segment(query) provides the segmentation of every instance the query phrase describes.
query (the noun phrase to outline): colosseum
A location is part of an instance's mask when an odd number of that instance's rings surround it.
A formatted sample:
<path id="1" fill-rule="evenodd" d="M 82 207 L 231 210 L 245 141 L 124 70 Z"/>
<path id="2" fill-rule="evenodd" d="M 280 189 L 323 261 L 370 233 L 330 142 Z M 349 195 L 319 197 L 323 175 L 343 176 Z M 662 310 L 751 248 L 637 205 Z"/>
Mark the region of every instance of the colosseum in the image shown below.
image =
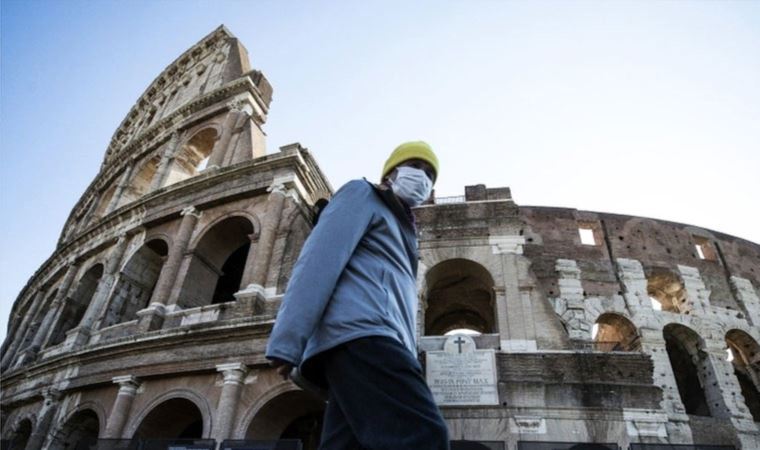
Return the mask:
<path id="1" fill-rule="evenodd" d="M 245 48 L 225 27 L 219 27 L 171 63 L 148 87 L 115 131 L 98 173 L 67 218 L 55 251 L 30 278 L 15 302 L 2 351 L 2 449 L 317 449 L 324 401 L 278 377 L 262 354 L 294 262 L 313 224 L 317 202 L 334 192 L 311 152 L 297 143 L 266 152 L 264 128 L 273 90 L 265 75 L 250 66 Z M 760 245 L 700 227 L 638 217 L 561 208 L 516 205 L 508 187 L 465 186 L 461 197 L 432 198 L 415 211 L 420 239 L 418 341 L 420 360 L 448 425 L 453 449 L 558 450 L 760 449 Z"/>

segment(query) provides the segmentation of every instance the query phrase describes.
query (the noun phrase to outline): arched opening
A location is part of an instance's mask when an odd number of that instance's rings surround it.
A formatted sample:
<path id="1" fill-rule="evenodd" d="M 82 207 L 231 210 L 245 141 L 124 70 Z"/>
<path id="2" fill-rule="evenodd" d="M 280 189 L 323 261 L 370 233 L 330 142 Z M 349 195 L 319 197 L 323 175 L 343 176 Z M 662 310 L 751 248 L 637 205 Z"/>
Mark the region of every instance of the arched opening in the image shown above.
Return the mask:
<path id="1" fill-rule="evenodd" d="M 130 259 L 124 267 L 119 276 L 104 317 L 101 322 L 101 328 L 137 319 L 137 311 L 147 307 L 151 297 L 168 252 L 168 245 L 162 239 L 153 239 L 142 246 Z"/>
<path id="2" fill-rule="evenodd" d="M 113 198 L 116 189 L 116 185 L 114 184 L 107 189 L 100 197 L 98 205 L 94 215 L 96 217 L 100 217 L 104 216 Z"/>
<path id="3" fill-rule="evenodd" d="M 240 289 L 251 240 L 254 230 L 250 220 L 239 216 L 226 219 L 218 223 L 205 233 L 192 253 L 192 258 L 183 285 L 178 304 L 184 308 L 235 301 L 233 294 Z"/>
<path id="4" fill-rule="evenodd" d="M 94 411 L 87 409 L 76 413 L 64 423 L 64 424 L 54 435 L 49 449 L 54 450 L 64 450 L 76 448 L 79 442 L 98 439 L 100 428 L 98 416 Z"/>
<path id="5" fill-rule="evenodd" d="M 72 297 L 64 302 L 62 311 L 57 323 L 51 336 L 50 345 L 55 345 L 64 341 L 66 332 L 77 326 L 83 317 L 97 289 L 99 281 L 103 274 L 103 264 L 96 264 L 87 271 L 80 279 Z"/>
<path id="6" fill-rule="evenodd" d="M 218 137 L 217 129 L 211 128 L 207 128 L 200 131 L 184 144 L 175 157 L 168 172 L 164 185 L 170 185 L 194 176 L 204 169 Z"/>
<path id="7" fill-rule="evenodd" d="M 592 330 L 592 338 L 596 342 L 597 349 L 605 351 L 620 351 L 631 352 L 640 351 L 641 348 L 639 335 L 635 326 L 631 321 L 621 315 L 612 313 L 606 313 L 599 316 Z"/>
<path id="8" fill-rule="evenodd" d="M 249 425 L 246 434 L 246 439 L 257 440 L 297 439 L 302 441 L 304 450 L 316 450 L 319 444 L 322 426 L 322 419 L 324 412 L 324 403 L 303 391 L 290 391 L 273 398 L 260 409 Z"/>
<path id="9" fill-rule="evenodd" d="M 732 363 L 734 367 L 734 371 L 740 386 L 741 392 L 747 406 L 755 422 L 760 422 L 760 345 L 749 335 L 743 331 L 734 329 L 730 331 L 726 334 L 726 340 L 729 354 L 728 358 Z"/>
<path id="10" fill-rule="evenodd" d="M 659 310 L 677 313 L 689 313 L 686 302 L 686 292 L 683 283 L 677 275 L 667 269 L 659 268 L 648 270 L 647 277 L 647 291 L 654 309 Z"/>
<path id="11" fill-rule="evenodd" d="M 151 410 L 139 425 L 133 437 L 137 439 L 202 439 L 204 425 L 201 411 L 192 401 L 182 398 L 174 398 L 163 402 Z"/>
<path id="12" fill-rule="evenodd" d="M 496 333 L 495 307 L 493 289 L 494 283 L 490 273 L 482 266 L 466 259 L 452 259 L 441 263 L 431 268 L 426 277 L 428 289 L 426 293 L 427 307 L 424 314 L 424 335 L 443 335 L 450 332 L 467 333 Z"/>
<path id="13" fill-rule="evenodd" d="M 23 419 L 17 426 L 9 440 L 10 442 L 9 446 L 9 450 L 23 450 L 25 449 L 32 432 L 33 427 L 31 420 L 27 419 Z"/>
<path id="14" fill-rule="evenodd" d="M 148 193 L 158 170 L 160 159 L 157 155 L 143 163 L 137 172 L 133 176 L 127 188 L 123 191 L 119 200 L 119 206 L 127 204 L 137 200 Z"/>
<path id="15" fill-rule="evenodd" d="M 55 289 L 46 296 L 40 308 L 36 311 L 36 315 L 32 320 L 23 336 L 23 340 L 18 347 L 19 350 L 27 349 L 32 343 L 36 334 L 45 330 L 40 330 L 40 326 L 45 315 L 50 307 L 58 292 L 58 289 Z"/>
<path id="16" fill-rule="evenodd" d="M 702 416 L 712 416 L 705 392 L 704 374 L 700 374 L 698 368 L 706 363 L 701 340 L 695 332 L 682 325 L 670 324 L 665 327 L 663 331 L 667 352 L 681 399 L 687 414 Z"/>

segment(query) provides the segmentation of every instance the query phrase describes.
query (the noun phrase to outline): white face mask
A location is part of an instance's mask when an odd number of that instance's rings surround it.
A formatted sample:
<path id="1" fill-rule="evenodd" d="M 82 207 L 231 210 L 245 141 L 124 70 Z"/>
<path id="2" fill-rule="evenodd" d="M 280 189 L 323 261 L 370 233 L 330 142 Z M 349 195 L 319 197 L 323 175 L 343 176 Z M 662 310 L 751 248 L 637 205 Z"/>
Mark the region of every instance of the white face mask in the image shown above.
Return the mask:
<path id="1" fill-rule="evenodd" d="M 405 166 L 401 166 L 396 169 L 396 179 L 391 181 L 391 188 L 395 195 L 401 198 L 405 203 L 411 207 L 418 206 L 430 197 L 432 190 L 432 182 L 423 170 Z"/>

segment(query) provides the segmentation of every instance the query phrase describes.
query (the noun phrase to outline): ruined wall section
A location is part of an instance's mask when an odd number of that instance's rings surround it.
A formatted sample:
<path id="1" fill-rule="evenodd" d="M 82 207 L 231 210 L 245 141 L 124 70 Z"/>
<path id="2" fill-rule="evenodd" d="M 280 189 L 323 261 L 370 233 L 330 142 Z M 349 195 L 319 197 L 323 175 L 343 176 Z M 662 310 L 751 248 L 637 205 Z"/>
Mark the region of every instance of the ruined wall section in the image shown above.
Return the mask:
<path id="1" fill-rule="evenodd" d="M 520 206 L 520 213 L 527 226 L 525 253 L 532 261 L 532 268 L 548 296 L 559 296 L 559 275 L 555 268 L 557 259 L 574 260 L 581 272 L 582 297 L 622 295 L 622 287 L 617 274 L 617 260 L 622 259 L 640 261 L 646 276 L 658 271 L 668 271 L 674 274 L 698 296 L 704 296 L 707 309 L 714 307 L 720 310 L 736 311 L 740 319 L 754 315 L 755 306 L 742 300 L 742 296 L 749 297 L 760 288 L 760 276 L 757 272 L 760 259 L 760 246 L 742 239 L 683 224 L 644 218 L 601 213 L 594 213 L 570 209 Z M 581 244 L 579 228 L 591 228 L 596 242 L 593 246 Z"/>

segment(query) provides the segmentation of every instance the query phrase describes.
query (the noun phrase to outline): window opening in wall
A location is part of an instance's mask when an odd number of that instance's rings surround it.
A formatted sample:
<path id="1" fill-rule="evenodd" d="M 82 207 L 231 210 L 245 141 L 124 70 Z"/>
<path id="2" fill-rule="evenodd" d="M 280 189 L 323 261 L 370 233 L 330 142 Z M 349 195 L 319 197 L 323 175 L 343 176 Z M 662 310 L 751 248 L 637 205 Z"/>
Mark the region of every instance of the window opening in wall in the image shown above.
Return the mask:
<path id="1" fill-rule="evenodd" d="M 204 170 L 207 166 L 210 156 L 206 156 L 208 157 L 203 158 L 198 164 L 195 169 L 196 172 L 200 172 Z"/>
<path id="2" fill-rule="evenodd" d="M 658 310 L 677 313 L 689 313 L 686 303 L 686 291 L 679 277 L 669 270 L 661 268 L 656 268 L 649 271 L 647 278 L 647 292 L 652 302 L 653 309 Z"/>
<path id="3" fill-rule="evenodd" d="M 494 285 L 492 277 L 484 267 L 472 261 L 461 259 L 453 259 L 438 264 L 429 271 L 426 277 L 428 289 L 426 293 L 427 307 L 424 313 L 424 335 L 445 335 L 450 331 L 465 329 L 479 333 L 495 333 L 495 307 L 493 289 Z"/>
<path id="4" fill-rule="evenodd" d="M 638 332 L 634 324 L 626 318 L 618 314 L 612 313 L 606 313 L 599 316 L 596 322 L 592 327 L 592 338 L 595 343 L 595 349 L 599 351 L 622 351 L 629 352 L 640 351 L 641 347 Z"/>
<path id="5" fill-rule="evenodd" d="M 733 357 L 727 360 L 731 362 L 734 368 L 734 373 L 739 384 L 743 399 L 755 422 L 760 422 L 760 345 L 748 334 L 740 330 L 733 329 L 726 334 L 727 352 Z"/>
<path id="6" fill-rule="evenodd" d="M 49 345 L 56 345 L 62 343 L 66 337 L 66 332 L 77 326 L 83 317 L 97 289 L 98 284 L 103 274 L 103 264 L 96 264 L 87 271 L 79 280 L 73 294 L 69 300 L 65 302 L 61 314 L 50 338 Z"/>
<path id="7" fill-rule="evenodd" d="M 580 227 L 579 232 L 580 237 L 582 245 L 590 245 L 592 246 L 597 245 L 594 235 L 594 230 L 590 228 Z"/>
<path id="8" fill-rule="evenodd" d="M 727 348 L 726 351 L 727 355 L 726 360 L 728 362 L 732 362 L 734 359 L 733 350 L 732 352 L 731 348 Z"/>
<path id="9" fill-rule="evenodd" d="M 693 236 L 696 251 L 699 258 L 703 260 L 713 261 L 717 259 L 717 256 L 711 244 L 709 239 L 697 236 Z"/>
<path id="10" fill-rule="evenodd" d="M 8 448 L 13 450 L 20 449 L 25 449 L 32 432 L 32 422 L 28 419 L 23 419 L 16 428 L 12 435 L 10 440 L 10 444 Z"/>
<path id="11" fill-rule="evenodd" d="M 168 253 L 168 245 L 162 239 L 153 239 L 146 243 L 136 252 L 132 255 L 119 274 L 117 282 L 113 290 L 104 316 L 101 321 L 100 328 L 137 319 L 137 312 L 147 307 L 150 301 L 166 257 Z"/>
<path id="12" fill-rule="evenodd" d="M 675 378 L 681 400 L 687 414 L 702 416 L 712 416 L 708 405 L 704 388 L 704 381 L 699 378 L 698 365 L 705 363 L 700 347 L 701 347 L 699 337 L 692 331 L 680 325 L 669 325 L 664 328 L 663 334 L 666 344 L 666 349 Z"/>
<path id="13" fill-rule="evenodd" d="M 181 148 L 175 157 L 170 168 L 166 179 L 163 185 L 170 185 L 184 180 L 197 175 L 202 168 L 200 168 L 202 163 L 204 169 L 207 162 L 202 162 L 210 156 L 217 138 L 217 131 L 212 128 L 207 128 L 195 134 L 187 143 L 185 143 Z"/>
<path id="14" fill-rule="evenodd" d="M 247 256 L 254 229 L 250 220 L 241 216 L 234 216 L 223 220 L 213 226 L 205 232 L 191 253 L 191 257 L 187 272 L 183 280 L 177 304 L 183 308 L 189 308 L 236 300 L 233 294 L 252 281 L 244 279 L 246 272 L 245 265 L 249 262 Z"/>
<path id="15" fill-rule="evenodd" d="M 250 243 L 246 243 L 233 252 L 227 259 L 222 267 L 222 273 L 217 282 L 213 297 L 212 303 L 215 304 L 232 301 L 236 300 L 233 294 L 239 291 L 244 269 L 250 246 Z"/>

